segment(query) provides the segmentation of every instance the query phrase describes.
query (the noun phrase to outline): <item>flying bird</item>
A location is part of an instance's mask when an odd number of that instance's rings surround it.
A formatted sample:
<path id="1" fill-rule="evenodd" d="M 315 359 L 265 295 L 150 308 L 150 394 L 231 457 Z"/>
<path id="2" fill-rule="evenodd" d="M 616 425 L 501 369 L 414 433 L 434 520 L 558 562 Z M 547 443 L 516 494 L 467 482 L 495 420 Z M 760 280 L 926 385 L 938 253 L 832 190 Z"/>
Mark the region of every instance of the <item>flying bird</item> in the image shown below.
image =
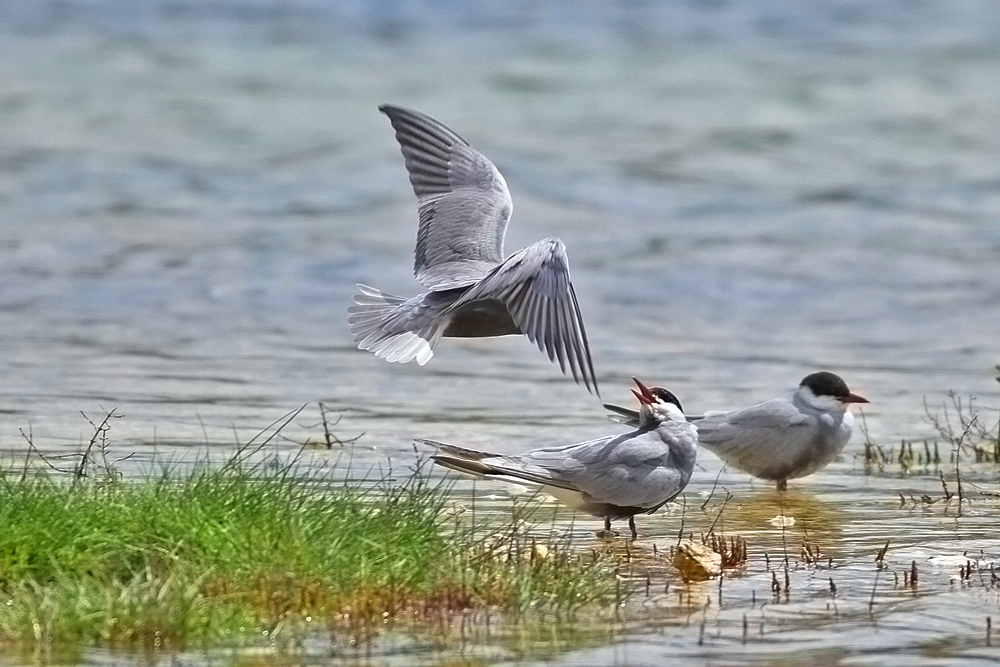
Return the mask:
<path id="1" fill-rule="evenodd" d="M 807 375 L 792 396 L 772 399 L 741 410 L 729 411 L 710 411 L 701 416 L 687 416 L 688 420 L 697 427 L 699 443 L 732 466 L 755 477 L 776 482 L 779 492 L 787 489 L 787 480 L 807 476 L 825 467 L 839 455 L 851 437 L 854 419 L 848 408 L 853 403 L 869 403 L 867 399 L 851 392 L 844 380 L 835 374 L 823 371 Z M 640 418 L 637 411 L 605 403 L 606 408 L 616 413 L 624 424 L 636 424 Z M 650 391 L 654 394 L 667 391 L 654 386 Z"/>
<path id="2" fill-rule="evenodd" d="M 565 245 L 557 238 L 544 239 L 504 258 L 503 241 L 512 210 L 512 201 L 505 180 L 492 162 L 446 126 L 420 112 L 384 104 L 378 109 L 388 116 L 399 142 L 411 184 L 418 200 L 419 224 L 415 253 L 414 276 L 429 291 L 411 298 L 397 297 L 360 283 L 347 319 L 358 347 L 390 362 L 427 364 L 440 337 L 472 338 L 522 334 L 593 394 L 599 394 L 586 332 L 570 274 Z"/>
<path id="3" fill-rule="evenodd" d="M 432 458 L 439 465 L 474 476 L 533 486 L 571 507 L 604 519 L 604 530 L 598 536 L 611 537 L 611 520 L 628 518 L 632 539 L 638 538 L 633 516 L 640 513 L 650 514 L 674 498 L 684 489 L 691 477 L 697 453 L 697 433 L 695 427 L 685 420 L 679 401 L 672 394 L 667 398 L 652 392 L 638 380 L 633 378 L 639 389 L 633 391 L 640 404 L 634 430 L 568 446 L 537 449 L 518 456 L 508 456 L 467 449 L 430 440 L 419 440 L 437 449 Z"/>

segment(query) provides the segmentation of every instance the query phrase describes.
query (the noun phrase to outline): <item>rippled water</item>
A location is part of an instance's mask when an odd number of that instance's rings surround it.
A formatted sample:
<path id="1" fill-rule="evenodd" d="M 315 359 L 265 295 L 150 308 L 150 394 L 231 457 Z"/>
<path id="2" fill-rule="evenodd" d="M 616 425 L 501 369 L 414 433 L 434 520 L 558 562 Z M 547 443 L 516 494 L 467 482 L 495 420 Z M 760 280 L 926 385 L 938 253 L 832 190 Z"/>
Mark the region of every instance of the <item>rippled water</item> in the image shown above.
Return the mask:
<path id="1" fill-rule="evenodd" d="M 419 288 L 409 275 L 416 209 L 392 132 L 375 107 L 386 100 L 413 106 L 440 118 L 492 158 L 505 175 L 516 205 L 507 250 L 553 235 L 566 241 L 605 399 L 624 402 L 630 374 L 671 387 L 690 411 L 740 406 L 787 391 L 817 367 L 836 371 L 872 402 L 865 412 L 872 437 L 883 443 L 931 435 L 922 403 L 939 404 L 948 390 L 1000 406 L 1000 386 L 994 381 L 1000 313 L 1000 13 L 991 2 L 810 3 L 712 1 L 632 4 L 276 3 L 235 1 L 214 3 L 10 2 L 0 5 L 0 422 L 0 449 L 23 454 L 22 428 L 45 453 L 73 452 L 92 432 L 82 416 L 117 407 L 111 442 L 133 473 L 156 456 L 185 459 L 228 448 L 304 402 L 344 411 L 338 434 L 366 433 L 351 453 L 361 466 L 410 457 L 412 437 L 423 436 L 506 452 L 592 437 L 611 430 L 596 400 L 572 384 L 524 340 L 444 341 L 429 366 L 389 365 L 353 348 L 343 315 L 357 281 L 408 296 Z M 941 493 L 937 473 L 864 475 L 857 436 L 841 461 L 796 488 L 807 523 L 853 591 L 831 617 L 826 570 L 795 572 L 790 602 L 746 609 L 747 590 L 765 598 L 771 582 L 758 555 L 775 544 L 771 492 L 727 472 L 720 481 L 734 494 L 725 519 L 755 546 L 747 577 L 726 581 L 735 609 L 678 611 L 669 602 L 640 605 L 638 625 L 584 650 L 548 654 L 565 664 L 652 663 L 674 655 L 768 664 L 807 649 L 831 664 L 933 660 L 963 651 L 969 665 L 986 616 L 1000 613 L 995 593 L 950 584 L 954 562 L 915 594 L 888 588 L 874 618 L 867 613 L 875 550 L 889 537 L 896 570 L 916 558 L 958 558 L 967 550 L 998 558 L 994 504 L 985 496 L 961 519 L 937 506 L 900 508 L 898 493 Z M 688 494 L 698 505 L 711 488 L 719 463 L 707 453 Z M 285 431 L 293 440 L 316 434 L 318 411 L 313 405 Z M 675 535 L 678 517 L 666 512 L 645 521 L 649 535 Z M 742 612 L 765 629 L 741 643 Z M 969 471 L 989 488 L 996 470 Z"/>

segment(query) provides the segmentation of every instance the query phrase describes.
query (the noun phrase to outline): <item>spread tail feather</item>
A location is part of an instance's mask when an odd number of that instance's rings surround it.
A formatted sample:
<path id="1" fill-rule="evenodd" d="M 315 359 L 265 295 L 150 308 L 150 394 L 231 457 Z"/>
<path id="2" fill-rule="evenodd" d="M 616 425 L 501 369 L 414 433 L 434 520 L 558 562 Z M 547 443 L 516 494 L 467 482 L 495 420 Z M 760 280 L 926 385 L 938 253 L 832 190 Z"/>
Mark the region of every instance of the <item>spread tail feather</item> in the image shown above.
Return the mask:
<path id="1" fill-rule="evenodd" d="M 366 285 L 357 284 L 360 293 L 354 296 L 354 305 L 348 308 L 348 320 L 351 332 L 360 349 L 371 351 L 378 357 L 390 362 L 405 363 L 415 359 L 420 366 L 426 364 L 433 355 L 433 349 L 442 334 L 441 328 L 425 322 L 421 328 L 414 330 L 406 325 L 421 324 L 420 318 L 399 317 L 402 307 L 407 304 L 407 300 L 381 291 Z"/>

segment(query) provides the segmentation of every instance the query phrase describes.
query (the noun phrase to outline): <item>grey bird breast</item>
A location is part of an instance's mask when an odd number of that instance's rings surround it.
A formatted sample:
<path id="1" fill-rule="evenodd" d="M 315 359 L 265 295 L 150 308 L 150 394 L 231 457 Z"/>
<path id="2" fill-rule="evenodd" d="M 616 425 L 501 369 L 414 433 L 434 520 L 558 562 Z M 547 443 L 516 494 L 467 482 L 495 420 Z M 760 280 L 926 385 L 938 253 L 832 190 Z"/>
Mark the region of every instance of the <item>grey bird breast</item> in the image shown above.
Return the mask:
<path id="1" fill-rule="evenodd" d="M 495 299 L 482 299 L 465 303 L 456 307 L 451 315 L 449 323 L 443 335 L 447 337 L 467 338 L 522 334 L 523 333 L 514 322 L 507 308 L 502 302 Z"/>

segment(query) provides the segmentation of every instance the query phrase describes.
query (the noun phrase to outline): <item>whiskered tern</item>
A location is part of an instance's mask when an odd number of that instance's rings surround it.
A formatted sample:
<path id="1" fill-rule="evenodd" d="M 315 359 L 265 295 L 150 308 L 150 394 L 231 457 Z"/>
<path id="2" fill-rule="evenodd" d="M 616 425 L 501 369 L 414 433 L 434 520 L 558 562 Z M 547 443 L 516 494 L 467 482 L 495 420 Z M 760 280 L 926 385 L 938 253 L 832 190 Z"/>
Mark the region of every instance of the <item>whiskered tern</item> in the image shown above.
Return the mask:
<path id="1" fill-rule="evenodd" d="M 523 334 L 576 381 L 599 394 L 584 323 L 570 277 L 565 245 L 557 238 L 544 239 L 504 258 L 503 241 L 513 205 L 505 180 L 492 162 L 446 126 L 420 112 L 385 104 L 379 110 L 389 117 L 403 154 L 411 184 L 418 200 L 419 224 L 415 254 L 414 276 L 429 291 L 411 298 L 397 297 L 362 284 L 347 317 L 358 347 L 388 361 L 428 363 L 441 337 L 487 337 Z"/>
<path id="2" fill-rule="evenodd" d="M 697 453 L 697 435 L 695 427 L 685 420 L 679 401 L 672 394 L 668 397 L 654 393 L 634 377 L 638 390 L 632 390 L 640 403 L 634 430 L 574 445 L 537 449 L 518 456 L 508 456 L 467 449 L 430 440 L 419 440 L 437 449 L 432 459 L 438 464 L 466 474 L 536 487 L 571 507 L 605 519 L 605 527 L 600 536 L 611 537 L 611 520 L 628 518 L 632 539 L 638 537 L 633 516 L 640 513 L 650 514 L 677 496 L 690 480 Z"/>
<path id="3" fill-rule="evenodd" d="M 698 442 L 732 466 L 759 478 L 776 482 L 778 490 L 787 489 L 787 480 L 807 476 L 823 468 L 837 457 L 851 437 L 854 419 L 848 408 L 852 403 L 869 403 L 867 399 L 851 392 L 844 380 L 835 374 L 823 371 L 807 375 L 790 397 L 775 398 L 740 410 L 707 412 L 703 415 L 686 417 L 698 428 Z M 639 424 L 639 412 L 605 403 L 605 407 L 621 416 L 623 424 Z M 654 394 L 667 391 L 654 386 L 650 391 Z"/>

